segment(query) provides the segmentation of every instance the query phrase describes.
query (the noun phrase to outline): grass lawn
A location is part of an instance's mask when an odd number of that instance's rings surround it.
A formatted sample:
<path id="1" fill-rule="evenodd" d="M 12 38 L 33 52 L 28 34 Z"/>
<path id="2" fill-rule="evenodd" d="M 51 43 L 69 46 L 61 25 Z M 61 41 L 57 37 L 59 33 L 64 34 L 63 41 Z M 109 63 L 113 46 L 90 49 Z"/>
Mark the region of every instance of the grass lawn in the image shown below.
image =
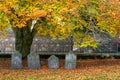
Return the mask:
<path id="1" fill-rule="evenodd" d="M 64 60 L 60 60 L 60 69 L 48 69 L 47 66 L 47 60 L 41 60 L 41 68 L 37 69 L 28 69 L 27 66 L 26 61 L 23 61 L 23 69 L 16 70 L 10 69 L 10 59 L 6 58 L 5 59 L 1 58 L 0 59 L 0 80 L 120 80 L 120 59 L 85 59 L 87 60 L 79 59 L 77 62 L 77 68 L 75 69 L 64 69 Z"/>

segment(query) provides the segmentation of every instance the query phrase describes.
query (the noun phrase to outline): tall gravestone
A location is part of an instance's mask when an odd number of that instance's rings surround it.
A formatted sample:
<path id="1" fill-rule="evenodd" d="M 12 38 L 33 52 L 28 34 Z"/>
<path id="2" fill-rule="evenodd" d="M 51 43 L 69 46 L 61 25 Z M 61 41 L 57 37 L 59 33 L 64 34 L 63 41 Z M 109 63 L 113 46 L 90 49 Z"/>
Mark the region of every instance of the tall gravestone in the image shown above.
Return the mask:
<path id="1" fill-rule="evenodd" d="M 53 69 L 58 69 L 59 67 L 59 61 L 58 57 L 57 57 L 54 55 L 53 55 L 49 57 L 48 60 L 48 68 Z"/>
<path id="2" fill-rule="evenodd" d="M 14 69 L 21 69 L 22 67 L 22 55 L 20 53 L 16 51 L 13 55 L 12 53 L 11 62 L 11 68 Z"/>
<path id="3" fill-rule="evenodd" d="M 76 68 L 76 62 L 77 58 L 76 55 L 70 52 L 71 53 L 66 54 L 65 61 L 65 68 L 68 69 L 72 69 Z"/>
<path id="4" fill-rule="evenodd" d="M 30 53 L 32 54 L 30 54 L 27 56 L 28 68 L 40 68 L 40 58 L 38 54 Z"/>

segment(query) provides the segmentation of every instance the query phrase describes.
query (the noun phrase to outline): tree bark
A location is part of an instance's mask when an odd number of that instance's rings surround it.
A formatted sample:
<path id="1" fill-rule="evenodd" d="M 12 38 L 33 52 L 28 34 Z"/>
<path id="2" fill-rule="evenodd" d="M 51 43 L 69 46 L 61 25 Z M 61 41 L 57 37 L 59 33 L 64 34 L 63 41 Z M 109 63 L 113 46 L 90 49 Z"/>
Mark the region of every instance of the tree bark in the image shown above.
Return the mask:
<path id="1" fill-rule="evenodd" d="M 30 27 L 26 26 L 27 27 L 19 28 L 17 27 L 13 28 L 13 30 L 15 37 L 15 47 L 16 51 L 19 51 L 22 55 L 23 58 L 27 58 L 27 56 L 30 52 L 31 47 L 33 40 L 34 36 L 33 31 L 31 31 Z"/>

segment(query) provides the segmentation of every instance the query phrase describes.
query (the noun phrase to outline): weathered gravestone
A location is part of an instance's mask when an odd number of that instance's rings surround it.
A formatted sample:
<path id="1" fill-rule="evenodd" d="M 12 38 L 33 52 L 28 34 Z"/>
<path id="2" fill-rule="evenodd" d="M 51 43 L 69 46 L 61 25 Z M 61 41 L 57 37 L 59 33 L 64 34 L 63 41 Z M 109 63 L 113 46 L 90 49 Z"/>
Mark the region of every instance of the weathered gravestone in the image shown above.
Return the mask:
<path id="1" fill-rule="evenodd" d="M 18 52 L 16 51 L 13 55 L 12 53 L 11 64 L 11 68 L 14 69 L 21 69 L 22 67 L 22 55 Z"/>
<path id="2" fill-rule="evenodd" d="M 32 53 L 27 56 L 28 68 L 40 68 L 40 58 L 38 54 L 34 54 Z"/>
<path id="3" fill-rule="evenodd" d="M 59 68 L 59 61 L 58 57 L 57 57 L 54 55 L 53 55 L 49 57 L 48 60 L 48 68 L 55 69 Z"/>
<path id="4" fill-rule="evenodd" d="M 66 54 L 65 61 L 65 68 L 67 69 L 71 69 L 76 68 L 76 58 L 77 58 L 75 54 L 71 53 L 67 53 L 69 54 Z"/>

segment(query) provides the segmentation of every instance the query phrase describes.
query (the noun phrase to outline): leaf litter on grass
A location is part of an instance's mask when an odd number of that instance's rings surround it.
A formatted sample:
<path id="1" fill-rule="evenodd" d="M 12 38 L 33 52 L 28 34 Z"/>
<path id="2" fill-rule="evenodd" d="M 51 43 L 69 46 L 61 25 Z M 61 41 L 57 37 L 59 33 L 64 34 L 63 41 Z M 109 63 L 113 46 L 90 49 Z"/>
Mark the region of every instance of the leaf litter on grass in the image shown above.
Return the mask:
<path id="1" fill-rule="evenodd" d="M 91 60 L 93 59 L 83 60 L 78 60 L 77 63 L 77 68 L 75 69 L 64 69 L 64 60 L 61 60 L 60 63 L 60 69 L 48 69 L 47 67 L 47 63 L 41 64 L 41 68 L 37 69 L 29 69 L 27 68 L 27 64 L 24 60 L 23 63 L 24 66 L 23 69 L 15 70 L 10 68 L 10 59 L 3 59 L 5 60 L 0 60 L 0 80 L 119 80 L 120 78 L 120 60 L 118 59 L 104 59 L 98 60 L 100 59 L 95 60 L 97 59 Z M 8 65 L 3 65 L 4 63 Z"/>

